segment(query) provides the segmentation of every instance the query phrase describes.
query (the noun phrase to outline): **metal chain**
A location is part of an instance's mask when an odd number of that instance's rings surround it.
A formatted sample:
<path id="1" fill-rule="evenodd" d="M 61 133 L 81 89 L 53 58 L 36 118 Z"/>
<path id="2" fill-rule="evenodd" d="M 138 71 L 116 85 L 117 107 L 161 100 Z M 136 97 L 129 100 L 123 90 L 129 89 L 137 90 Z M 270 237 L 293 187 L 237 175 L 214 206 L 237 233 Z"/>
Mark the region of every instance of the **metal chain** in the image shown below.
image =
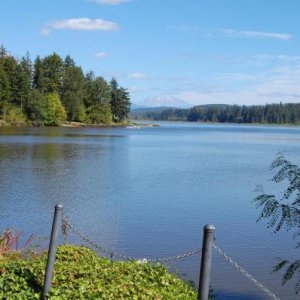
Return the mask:
<path id="1" fill-rule="evenodd" d="M 239 265 L 229 256 L 225 253 L 218 247 L 214 244 L 213 243 L 213 248 L 227 261 L 231 264 L 243 275 L 251 281 L 263 291 L 268 295 L 275 300 L 281 300 L 275 295 L 259 282 L 251 275 L 244 269 Z"/>
<path id="2" fill-rule="evenodd" d="M 62 218 L 62 223 L 61 228 L 64 240 L 65 245 L 66 244 L 68 240 L 69 231 L 69 227 L 67 218 L 66 215 L 64 219 L 64 215 Z"/>
<path id="3" fill-rule="evenodd" d="M 71 224 L 70 223 L 65 215 L 63 215 L 62 230 L 65 238 L 69 231 L 69 230 L 96 249 L 100 251 L 110 255 L 111 258 L 116 257 L 118 257 L 125 260 L 135 260 L 141 263 L 144 263 L 151 262 L 149 263 L 174 261 L 189 257 L 193 255 L 199 254 L 201 253 L 201 249 L 196 249 L 192 251 L 190 251 L 180 255 L 164 257 L 160 258 L 137 258 L 121 254 L 101 245 L 98 245 L 83 234 Z"/>

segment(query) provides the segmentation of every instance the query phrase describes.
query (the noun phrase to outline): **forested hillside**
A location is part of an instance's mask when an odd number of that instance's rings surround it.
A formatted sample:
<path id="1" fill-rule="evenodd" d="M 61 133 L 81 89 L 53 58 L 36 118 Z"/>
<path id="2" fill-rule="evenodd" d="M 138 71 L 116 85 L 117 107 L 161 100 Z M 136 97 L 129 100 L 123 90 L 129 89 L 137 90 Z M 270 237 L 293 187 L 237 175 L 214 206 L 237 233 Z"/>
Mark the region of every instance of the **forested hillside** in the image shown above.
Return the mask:
<path id="1" fill-rule="evenodd" d="M 133 112 L 131 117 L 138 119 L 164 120 L 169 121 L 179 121 L 202 122 L 238 123 L 255 123 L 278 124 L 300 124 L 300 103 L 292 103 L 284 104 L 281 103 L 277 104 L 255 105 L 249 106 L 227 105 L 210 105 L 196 106 L 190 109 L 167 109 L 163 111 L 148 111 L 140 113 L 138 112 Z"/>
<path id="2" fill-rule="evenodd" d="M 59 125 L 64 121 L 76 121 L 91 124 L 102 124 L 107 125 L 124 121 L 127 117 L 130 110 L 130 97 L 128 91 L 119 85 L 114 77 L 109 83 L 102 77 L 97 76 L 91 71 L 85 74 L 80 66 L 79 67 L 69 55 L 63 59 L 58 54 L 54 53 L 44 57 L 37 56 L 33 62 L 28 53 L 20 59 L 15 58 L 2 46 L 0 49 L 0 122 L 7 124 L 25 124 L 27 123 L 35 125 Z"/>

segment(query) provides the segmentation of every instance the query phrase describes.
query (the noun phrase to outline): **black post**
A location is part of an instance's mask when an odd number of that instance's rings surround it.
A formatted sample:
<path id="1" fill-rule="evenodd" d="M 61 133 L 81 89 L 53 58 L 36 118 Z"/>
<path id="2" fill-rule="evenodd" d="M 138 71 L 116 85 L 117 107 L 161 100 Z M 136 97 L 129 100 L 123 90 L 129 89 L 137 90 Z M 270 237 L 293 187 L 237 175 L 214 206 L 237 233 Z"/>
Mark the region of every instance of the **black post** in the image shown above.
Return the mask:
<path id="1" fill-rule="evenodd" d="M 214 240 L 215 226 L 213 225 L 206 225 L 204 228 L 203 242 L 202 249 L 201 266 L 199 282 L 198 296 L 198 300 L 208 300 L 209 295 L 210 277 L 211 272 L 212 254 L 212 248 Z"/>
<path id="2" fill-rule="evenodd" d="M 47 299 L 47 295 L 51 288 L 53 272 L 55 260 L 57 245 L 57 240 L 60 228 L 60 226 L 62 218 L 62 212 L 63 206 L 61 205 L 56 205 L 53 220 L 51 235 L 49 246 L 48 257 L 46 269 L 45 274 L 44 284 L 42 296 L 42 299 L 45 300 Z"/>

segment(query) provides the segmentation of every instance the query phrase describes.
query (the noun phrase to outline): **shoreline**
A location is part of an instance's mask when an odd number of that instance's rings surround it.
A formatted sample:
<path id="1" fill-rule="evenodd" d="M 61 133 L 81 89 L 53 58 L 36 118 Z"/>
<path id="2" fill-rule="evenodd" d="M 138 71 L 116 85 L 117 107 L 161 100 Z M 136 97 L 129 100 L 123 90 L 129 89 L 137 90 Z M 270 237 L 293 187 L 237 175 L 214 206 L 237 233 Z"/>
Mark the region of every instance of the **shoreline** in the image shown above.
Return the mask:
<path id="1" fill-rule="evenodd" d="M 24 123 L 8 123 L 2 120 L 0 120 L 0 128 L 15 128 L 20 127 L 18 128 L 25 127 L 58 127 L 71 128 L 132 128 L 153 127 L 158 127 L 161 125 L 157 124 L 153 124 L 137 123 L 133 121 L 129 121 L 120 123 L 102 124 L 93 124 L 78 122 L 71 121 L 63 122 L 59 125 L 53 126 L 40 125 L 36 124 Z"/>
<path id="2" fill-rule="evenodd" d="M 60 125 L 50 126 L 37 124 L 23 123 L 8 123 L 0 119 L 0 128 L 6 128 L 29 127 L 54 127 L 77 128 L 127 128 L 125 127 L 132 128 L 155 127 L 160 127 L 160 125 L 156 123 L 142 123 L 145 122 L 162 122 L 183 123 L 205 125 L 223 125 L 227 126 L 231 125 L 242 126 L 263 126 L 286 127 L 300 127 L 300 124 L 286 123 L 242 123 L 228 122 L 224 123 L 220 122 L 196 122 L 177 120 L 158 120 L 138 119 L 136 120 L 130 120 L 126 122 L 119 123 L 103 124 L 93 124 L 71 121 L 62 122 Z"/>
<path id="3" fill-rule="evenodd" d="M 226 122 L 203 122 L 205 121 L 199 122 L 188 121 L 178 120 L 159 120 L 141 119 L 136 119 L 138 120 L 133 120 L 133 122 L 140 122 L 138 121 L 145 122 L 163 122 L 182 123 L 194 124 L 205 125 L 234 125 L 241 126 L 239 125 L 252 126 L 273 126 L 284 127 L 282 126 L 291 127 L 300 127 L 300 124 L 286 123 L 246 123 Z"/>

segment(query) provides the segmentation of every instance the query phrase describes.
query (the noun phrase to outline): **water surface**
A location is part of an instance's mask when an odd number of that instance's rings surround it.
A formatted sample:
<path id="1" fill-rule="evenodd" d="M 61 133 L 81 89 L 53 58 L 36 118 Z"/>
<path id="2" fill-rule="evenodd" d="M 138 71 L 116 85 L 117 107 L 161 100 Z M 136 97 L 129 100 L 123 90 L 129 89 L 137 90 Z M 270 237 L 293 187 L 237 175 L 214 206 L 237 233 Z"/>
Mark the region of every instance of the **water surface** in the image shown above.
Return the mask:
<path id="1" fill-rule="evenodd" d="M 279 193 L 281 188 L 268 182 L 272 175 L 269 166 L 280 150 L 292 161 L 300 165 L 300 127 L 288 127 L 221 125 L 209 125 L 185 123 L 161 123 L 161 127 L 136 129 L 122 128 L 103 129 L 97 128 L 0 128 L 0 227 L 22 230 L 24 237 L 32 232 L 39 236 L 49 236 L 53 208 L 56 203 L 62 203 L 71 222 L 95 241 L 127 255 L 139 257 L 158 257 L 168 255 L 176 255 L 201 246 L 203 225 L 213 223 L 217 228 L 216 243 L 236 260 L 249 272 L 282 299 L 295 299 L 292 282 L 283 288 L 280 283 L 280 274 L 270 273 L 276 257 L 294 259 L 298 256 L 290 233 L 282 232 L 275 234 L 262 222 L 255 222 L 259 213 L 252 201 L 257 194 L 256 185 L 263 185 L 266 192 Z M 269 299 L 264 293 L 215 253 L 213 260 L 212 286 L 218 299 Z M 199 257 L 194 257 L 174 263 L 169 263 L 170 269 L 186 280 L 198 281 Z M 81 243 L 76 237 L 70 236 L 71 241 Z"/>

